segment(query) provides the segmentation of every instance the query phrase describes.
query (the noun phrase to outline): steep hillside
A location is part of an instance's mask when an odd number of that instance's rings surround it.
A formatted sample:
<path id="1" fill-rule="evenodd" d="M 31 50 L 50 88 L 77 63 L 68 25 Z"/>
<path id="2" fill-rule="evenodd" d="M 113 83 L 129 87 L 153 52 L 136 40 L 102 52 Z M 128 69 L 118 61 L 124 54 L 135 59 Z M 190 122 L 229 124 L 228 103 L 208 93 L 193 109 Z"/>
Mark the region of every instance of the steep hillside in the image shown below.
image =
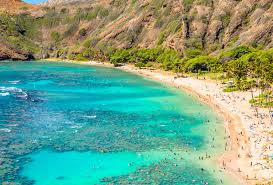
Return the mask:
<path id="1" fill-rule="evenodd" d="M 23 2 L 24 1 L 18 0 L 1 0 L 0 3 L 0 12 L 2 12 L 2 11 L 14 14 L 23 13 L 28 13 L 37 11 L 40 8 L 37 6 L 28 4 Z"/>
<path id="2" fill-rule="evenodd" d="M 25 59 L 34 58 L 32 56 L 39 52 L 40 48 L 39 47 L 39 36 L 40 32 L 39 32 L 36 24 L 33 24 L 36 22 L 35 18 L 29 16 L 25 14 L 15 15 L 10 15 L 6 13 L 0 13 L 0 52 L 0 58 L 3 59 L 17 59 L 15 60 L 21 59 L 21 60 Z"/>
<path id="3" fill-rule="evenodd" d="M 28 21 L 31 16 L 36 16 L 41 15 L 42 12 L 41 7 L 34 5 L 27 4 L 20 0 L 1 0 L 0 3 L 0 60 L 6 59 L 23 60 L 27 60 L 33 58 L 33 54 L 39 49 L 35 45 L 31 35 L 32 35 L 33 26 L 31 25 L 32 21 Z"/>
<path id="4" fill-rule="evenodd" d="M 30 21 L 33 26 L 36 30 L 30 29 L 38 33 L 28 38 L 34 43 L 38 44 L 40 52 L 34 54 L 38 57 L 45 57 L 49 56 L 62 57 L 67 57 L 81 52 L 88 48 L 94 48 L 104 55 L 116 48 L 128 48 L 135 47 L 148 48 L 161 47 L 172 48 L 183 55 L 187 49 L 195 49 L 204 51 L 208 53 L 216 53 L 220 50 L 238 45 L 249 45 L 253 47 L 266 48 L 273 47 L 273 0 L 244 0 L 240 1 L 230 0 L 123 0 L 49 0 L 42 9 L 44 13 L 38 16 L 26 16 L 22 18 L 25 22 Z"/>
<path id="5" fill-rule="evenodd" d="M 240 1 L 226 0 L 186 0 L 182 1 L 178 0 L 118 0 L 90 1 L 83 3 L 72 0 L 72 5 L 67 4 L 67 1 L 55 0 L 51 0 L 48 14 L 52 14 L 53 8 L 55 16 L 53 18 L 56 25 L 41 29 L 46 42 L 51 36 L 52 31 L 60 36 L 58 43 L 63 46 L 77 46 L 75 52 L 83 46 L 104 47 L 108 46 L 121 48 L 140 47 L 151 47 L 162 46 L 172 48 L 182 53 L 186 48 L 196 48 L 212 52 L 228 47 L 241 44 L 249 44 L 254 46 L 261 45 L 267 47 L 273 47 L 273 11 L 272 0 L 244 0 Z M 70 17 L 69 21 L 64 19 L 68 16 Z M 56 3 L 61 3 L 55 8 Z"/>

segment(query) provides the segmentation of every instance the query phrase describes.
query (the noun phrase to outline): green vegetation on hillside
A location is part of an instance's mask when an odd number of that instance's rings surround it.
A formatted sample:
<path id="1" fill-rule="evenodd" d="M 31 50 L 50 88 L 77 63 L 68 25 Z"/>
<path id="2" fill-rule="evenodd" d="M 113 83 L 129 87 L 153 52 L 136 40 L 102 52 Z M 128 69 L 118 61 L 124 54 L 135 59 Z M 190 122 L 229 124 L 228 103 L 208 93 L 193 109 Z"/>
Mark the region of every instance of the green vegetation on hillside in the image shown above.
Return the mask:
<path id="1" fill-rule="evenodd" d="M 36 26 L 33 22 L 33 20 L 29 20 L 26 15 L 23 15 L 11 16 L 4 13 L 0 13 L 0 34 L 1 42 L 5 42 L 13 46 L 14 48 L 30 52 L 31 53 L 36 53 L 39 51 L 39 47 L 31 40 L 39 37 L 39 33 L 37 30 Z"/>

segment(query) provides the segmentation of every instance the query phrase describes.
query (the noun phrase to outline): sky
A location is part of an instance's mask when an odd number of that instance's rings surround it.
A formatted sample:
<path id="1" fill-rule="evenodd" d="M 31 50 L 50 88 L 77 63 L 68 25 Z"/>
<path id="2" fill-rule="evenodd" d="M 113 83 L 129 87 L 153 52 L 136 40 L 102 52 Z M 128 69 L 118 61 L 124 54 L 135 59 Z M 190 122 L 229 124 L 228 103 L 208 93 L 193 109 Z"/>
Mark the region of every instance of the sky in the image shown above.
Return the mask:
<path id="1" fill-rule="evenodd" d="M 28 3 L 34 4 L 38 4 L 42 2 L 45 2 L 47 0 L 22 0 Z"/>

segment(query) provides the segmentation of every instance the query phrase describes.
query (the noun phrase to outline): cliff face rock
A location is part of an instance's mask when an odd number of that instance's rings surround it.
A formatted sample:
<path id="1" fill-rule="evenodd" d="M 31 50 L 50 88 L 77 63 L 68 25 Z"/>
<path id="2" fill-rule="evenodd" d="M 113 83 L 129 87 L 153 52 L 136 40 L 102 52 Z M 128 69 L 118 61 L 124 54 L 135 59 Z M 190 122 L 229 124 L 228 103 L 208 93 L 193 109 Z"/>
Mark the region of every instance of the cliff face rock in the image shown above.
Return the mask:
<path id="1" fill-rule="evenodd" d="M 195 48 L 205 50 L 209 53 L 228 47 L 233 47 L 240 44 L 244 44 L 268 47 L 273 47 L 273 0 L 189 0 L 185 1 L 177 0 L 48 0 L 41 9 L 45 12 L 42 15 L 31 21 L 33 25 L 38 24 L 36 38 L 32 37 L 29 39 L 44 48 L 55 48 L 61 50 L 61 54 L 74 52 L 83 47 L 95 47 L 104 50 L 107 48 L 156 47 L 160 46 L 173 48 L 182 53 L 189 48 Z M 20 0 L 14 0 L 18 3 L 22 3 Z M 45 52 L 51 52 L 53 49 L 49 49 Z M 51 34 L 55 34 L 54 39 Z"/>
<path id="2" fill-rule="evenodd" d="M 53 6 L 57 4 L 56 9 L 60 11 L 63 8 L 70 8 L 71 2 L 73 5 L 73 9 L 80 8 L 82 12 L 88 13 L 98 6 L 100 6 L 108 11 L 107 15 L 90 20 L 81 20 L 78 25 L 78 31 L 83 28 L 87 28 L 88 32 L 86 37 L 80 37 L 76 34 L 70 36 L 62 41 L 64 46 L 69 46 L 73 45 L 68 40 L 76 42 L 83 42 L 87 39 L 92 40 L 96 40 L 96 44 L 110 44 L 115 47 L 127 48 L 132 47 L 155 47 L 159 45 L 173 48 L 181 52 L 186 48 L 195 47 L 204 49 L 211 52 L 215 50 L 240 44 L 261 44 L 269 47 L 272 46 L 273 14 L 272 0 L 244 0 L 240 1 L 230 0 L 189 1 L 169 0 L 139 0 L 135 1 L 131 0 L 127 1 L 103 0 L 105 1 L 73 0 L 49 0 L 47 4 Z"/>
<path id="3" fill-rule="evenodd" d="M 17 60 L 29 60 L 33 59 L 33 57 L 30 53 L 20 50 L 18 50 L 2 42 L 0 42 L 0 60 L 10 60 L 8 59 Z"/>

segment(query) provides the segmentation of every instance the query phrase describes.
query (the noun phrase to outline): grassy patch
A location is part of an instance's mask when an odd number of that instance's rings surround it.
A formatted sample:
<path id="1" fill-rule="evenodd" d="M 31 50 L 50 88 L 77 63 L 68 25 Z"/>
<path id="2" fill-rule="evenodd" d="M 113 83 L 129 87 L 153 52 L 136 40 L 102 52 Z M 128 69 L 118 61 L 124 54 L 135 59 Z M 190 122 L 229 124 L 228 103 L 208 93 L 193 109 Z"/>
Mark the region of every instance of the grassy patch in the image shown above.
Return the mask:
<path id="1" fill-rule="evenodd" d="M 269 93 L 264 93 L 260 94 L 261 95 L 255 97 L 249 101 L 249 103 L 255 106 L 266 108 L 273 107 L 273 95 Z"/>
<path id="2" fill-rule="evenodd" d="M 238 91 L 239 90 L 237 86 L 228 86 L 230 87 L 225 87 L 223 90 L 223 92 L 231 92 Z"/>

